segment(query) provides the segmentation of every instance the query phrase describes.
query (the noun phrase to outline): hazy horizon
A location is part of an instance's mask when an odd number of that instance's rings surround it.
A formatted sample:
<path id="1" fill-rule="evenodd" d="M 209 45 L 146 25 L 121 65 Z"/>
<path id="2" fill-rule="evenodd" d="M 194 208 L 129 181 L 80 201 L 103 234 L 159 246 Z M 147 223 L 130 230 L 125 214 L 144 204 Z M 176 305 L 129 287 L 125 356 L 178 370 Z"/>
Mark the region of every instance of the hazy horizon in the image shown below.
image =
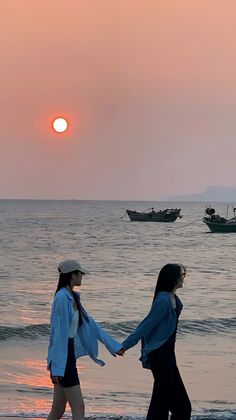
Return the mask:
<path id="1" fill-rule="evenodd" d="M 132 201 L 137 202 L 195 202 L 210 202 L 208 201 L 217 202 L 235 202 L 236 200 L 233 200 L 234 194 L 236 187 L 216 186 L 208 186 L 205 190 L 199 193 L 195 193 L 193 192 L 189 194 L 164 197 L 162 197 L 159 199 L 148 199 L 150 200 L 142 199 L 127 199 L 117 198 L 109 199 L 105 198 L 97 199 L 89 198 L 85 199 L 81 198 L 74 198 L 70 197 L 66 198 L 39 198 L 35 197 L 29 198 L 13 198 L 15 197 L 9 198 L 0 197 L 0 201 L 9 200 L 22 201 L 26 200 L 39 201 L 108 201 L 115 202 L 113 201 L 123 202 L 121 201 L 128 202 Z"/>

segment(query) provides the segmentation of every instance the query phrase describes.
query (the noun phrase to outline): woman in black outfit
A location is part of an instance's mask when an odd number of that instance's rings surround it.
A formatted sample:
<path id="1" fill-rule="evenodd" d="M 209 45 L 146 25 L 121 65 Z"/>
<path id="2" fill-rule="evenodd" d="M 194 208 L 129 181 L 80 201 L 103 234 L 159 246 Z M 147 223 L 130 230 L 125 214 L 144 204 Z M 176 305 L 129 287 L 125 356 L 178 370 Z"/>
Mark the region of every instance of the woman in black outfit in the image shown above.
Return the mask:
<path id="1" fill-rule="evenodd" d="M 157 282 L 151 309 L 149 313 L 132 334 L 124 341 L 121 349 L 117 354 L 123 354 L 127 349 L 133 347 L 141 338 L 142 342 L 142 354 L 141 359 L 143 367 L 151 369 L 154 379 L 154 385 L 150 405 L 148 411 L 146 420 L 168 420 L 171 412 L 171 420 L 190 420 L 191 416 L 191 404 L 179 372 L 176 361 L 175 350 L 175 344 L 178 321 L 179 316 L 183 306 L 181 301 L 175 293 L 177 289 L 182 287 L 184 279 L 186 275 L 186 270 L 182 265 L 176 264 L 166 264 L 160 271 Z"/>

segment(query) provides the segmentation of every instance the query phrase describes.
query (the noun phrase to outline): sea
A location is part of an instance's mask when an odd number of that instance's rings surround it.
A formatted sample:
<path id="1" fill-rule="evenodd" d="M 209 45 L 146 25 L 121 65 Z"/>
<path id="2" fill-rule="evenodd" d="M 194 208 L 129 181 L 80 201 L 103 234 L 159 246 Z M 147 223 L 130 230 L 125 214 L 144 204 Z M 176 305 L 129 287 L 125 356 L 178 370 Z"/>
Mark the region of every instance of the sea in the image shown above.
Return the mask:
<path id="1" fill-rule="evenodd" d="M 236 233 L 223 234 L 211 233 L 202 221 L 206 205 L 213 203 L 134 201 L 100 201 L 0 200 L 0 390 L 0 417 L 46 418 L 51 406 L 53 391 L 46 365 L 51 304 L 58 279 L 57 264 L 65 258 L 77 258 L 91 273 L 84 277 L 80 292 L 82 302 L 87 310 L 105 330 L 120 342 L 126 338 L 149 311 L 159 270 L 165 263 L 178 262 L 185 265 L 187 270 L 184 287 L 177 293 L 185 305 L 179 323 L 176 345 L 177 362 L 193 406 L 192 420 L 236 420 Z M 103 368 L 87 357 L 79 359 L 77 365 L 88 419 L 135 420 L 144 420 L 149 404 L 153 381 L 151 372 L 140 365 L 140 343 L 125 353 L 125 357 L 115 357 L 109 354 L 101 343 L 100 356 L 106 363 Z M 159 209 L 180 207 L 183 217 L 172 223 L 150 223 L 130 222 L 125 209 L 147 210 L 152 207 Z M 223 203 L 215 203 L 216 213 L 226 216 L 227 206 Z M 64 416 L 70 418 L 69 406 Z"/>

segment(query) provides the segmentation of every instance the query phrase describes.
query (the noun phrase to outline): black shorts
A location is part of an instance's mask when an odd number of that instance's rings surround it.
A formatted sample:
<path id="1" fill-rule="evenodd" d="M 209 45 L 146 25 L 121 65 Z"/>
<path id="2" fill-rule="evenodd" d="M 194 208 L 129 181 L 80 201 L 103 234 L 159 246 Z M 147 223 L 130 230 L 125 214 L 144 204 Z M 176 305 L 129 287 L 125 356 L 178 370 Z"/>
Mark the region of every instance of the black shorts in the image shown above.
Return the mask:
<path id="1" fill-rule="evenodd" d="M 76 362 L 74 350 L 74 339 L 69 337 L 68 342 L 68 352 L 66 365 L 64 377 L 62 377 L 59 381 L 60 385 L 63 387 L 71 387 L 77 385 L 81 384 L 80 383 L 76 366 Z"/>

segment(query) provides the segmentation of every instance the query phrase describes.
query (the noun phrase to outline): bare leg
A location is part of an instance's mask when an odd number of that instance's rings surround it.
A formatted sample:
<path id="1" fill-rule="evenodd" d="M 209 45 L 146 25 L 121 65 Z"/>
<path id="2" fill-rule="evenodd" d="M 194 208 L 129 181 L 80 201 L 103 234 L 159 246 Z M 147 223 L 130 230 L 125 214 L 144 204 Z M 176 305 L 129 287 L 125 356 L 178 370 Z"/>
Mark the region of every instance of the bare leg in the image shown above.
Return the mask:
<path id="1" fill-rule="evenodd" d="M 65 391 L 66 398 L 71 408 L 72 416 L 73 420 L 85 420 L 85 410 L 84 403 L 81 391 L 80 385 L 75 385 L 75 386 L 64 388 L 64 393 Z M 53 419 L 48 419 L 51 420 Z"/>
<path id="2" fill-rule="evenodd" d="M 65 392 L 62 386 L 58 384 L 54 384 L 54 392 L 52 406 L 51 410 L 48 416 L 48 420 L 60 420 L 63 415 L 65 411 L 67 400 Z"/>

